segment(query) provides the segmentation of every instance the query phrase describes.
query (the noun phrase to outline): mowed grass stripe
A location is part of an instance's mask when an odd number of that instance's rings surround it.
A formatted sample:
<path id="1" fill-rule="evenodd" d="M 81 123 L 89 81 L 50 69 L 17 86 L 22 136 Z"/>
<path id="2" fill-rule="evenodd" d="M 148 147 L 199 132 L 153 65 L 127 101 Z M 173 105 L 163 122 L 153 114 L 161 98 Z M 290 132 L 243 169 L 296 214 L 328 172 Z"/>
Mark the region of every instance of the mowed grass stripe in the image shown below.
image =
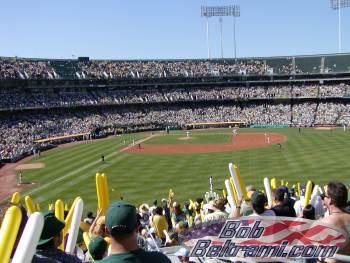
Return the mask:
<path id="1" fill-rule="evenodd" d="M 120 145 L 116 148 L 119 149 L 124 146 L 124 139 L 125 141 L 125 145 L 131 144 L 134 137 L 135 137 L 135 140 L 140 140 L 138 139 L 144 138 L 145 134 L 143 133 L 134 135 L 125 135 L 116 137 L 112 137 L 107 139 L 103 139 L 91 141 L 86 141 L 88 142 L 66 147 L 68 148 L 58 148 L 54 149 L 48 154 L 44 153 L 41 159 L 49 161 L 49 160 L 53 160 L 58 161 L 67 158 L 68 154 L 74 155 L 81 154 L 81 152 L 88 152 L 92 150 L 98 146 L 102 148 L 114 143 Z"/>
<path id="2" fill-rule="evenodd" d="M 46 201 L 50 199 L 50 196 L 61 196 L 63 199 L 63 196 L 68 196 L 65 194 L 67 188 L 80 189 L 82 194 L 92 189 L 95 191 L 95 176 L 96 172 L 100 171 L 98 167 L 87 166 L 83 168 L 83 169 L 69 173 L 63 177 L 57 179 L 49 185 L 45 185 L 41 188 L 46 190 L 49 186 L 51 188 L 50 193 L 42 195 L 40 194 L 35 194 L 35 192 L 30 193 L 34 196 L 38 196 L 40 202 Z M 115 159 L 115 162 L 122 160 L 124 158 L 121 154 L 119 157 Z M 67 195 L 72 197 L 69 199 L 74 199 L 75 195 L 72 193 Z M 72 175 L 78 175 L 73 178 L 72 179 Z M 92 185 L 94 187 L 88 187 Z"/>
<path id="3" fill-rule="evenodd" d="M 70 153 L 67 148 L 67 154 L 64 159 L 60 160 L 56 160 L 52 163 L 49 161 L 45 161 L 51 164 L 46 168 L 42 169 L 34 173 L 29 173 L 29 176 L 26 176 L 26 180 L 34 181 L 40 178 L 46 174 L 50 174 L 50 176 L 46 176 L 49 182 L 50 177 L 54 177 L 61 176 L 73 170 L 77 169 L 86 163 L 95 162 L 96 160 L 100 160 L 102 152 L 105 156 L 107 161 L 108 157 L 107 156 L 114 152 L 126 146 L 122 141 L 123 140 L 118 140 L 119 144 L 115 145 L 114 141 L 111 147 L 111 141 L 105 141 L 95 142 L 91 150 L 86 151 L 85 147 L 79 147 L 80 151 L 78 152 Z M 31 161 L 35 163 L 35 160 Z"/>
<path id="4" fill-rule="evenodd" d="M 41 189 L 46 188 L 55 184 L 56 184 L 60 183 L 65 181 L 63 180 L 70 180 L 70 182 L 75 182 L 73 181 L 75 180 L 71 181 L 70 178 L 71 176 L 76 174 L 79 173 L 83 173 L 87 171 L 91 172 L 91 168 L 95 165 L 97 164 L 101 164 L 101 163 L 100 159 L 96 160 L 88 163 L 83 166 L 71 171 L 67 173 L 62 172 L 62 170 L 59 170 L 59 171 L 61 175 L 53 181 L 50 182 L 39 186 L 34 189 L 28 191 L 28 194 L 32 194 L 40 190 Z M 117 154 L 117 152 L 116 151 L 112 151 L 112 152 L 106 155 L 106 160 L 110 157 L 111 157 Z M 82 177 L 77 176 L 79 177 L 76 177 L 75 181 L 79 181 L 81 179 L 85 179 Z M 118 157 L 120 158 L 116 158 L 112 161 L 118 161 L 118 159 L 123 157 Z M 94 170 L 95 173 L 98 170 Z M 55 191 L 52 192 L 55 193 Z"/>
<path id="5" fill-rule="evenodd" d="M 96 162 L 97 159 L 100 163 L 100 154 L 102 149 L 104 149 L 102 145 L 93 150 L 88 152 L 83 151 L 80 155 L 78 152 L 73 159 L 70 154 L 63 160 L 57 161 L 53 164 L 47 168 L 42 169 L 36 173 L 31 176 L 26 176 L 26 180 L 31 180 L 33 181 L 38 179 L 46 174 L 50 174 L 50 176 L 47 176 L 47 180 L 42 180 L 44 183 L 49 181 L 53 178 L 63 176 L 70 172 L 78 169 L 85 164 L 88 163 Z M 105 151 L 106 157 L 112 153 L 116 151 Z"/>
<path id="6" fill-rule="evenodd" d="M 66 148 L 66 149 L 62 148 L 56 151 L 54 150 L 52 154 L 46 155 L 40 158 L 44 161 L 49 161 L 53 160 L 56 162 L 69 158 L 70 156 L 74 156 L 81 157 L 84 152 L 85 152 L 87 156 L 92 150 L 96 150 L 96 148 L 106 151 L 104 150 L 107 148 L 107 151 L 115 149 L 116 150 L 120 149 L 122 147 L 127 145 L 132 142 L 130 136 L 126 136 L 124 137 L 115 137 L 108 139 L 99 140 L 91 142 L 89 142 L 86 144 L 81 144 Z M 105 146 L 109 146 L 114 144 L 116 144 L 116 148 L 110 147 L 108 148 Z M 124 146 L 124 139 L 127 142 Z"/>

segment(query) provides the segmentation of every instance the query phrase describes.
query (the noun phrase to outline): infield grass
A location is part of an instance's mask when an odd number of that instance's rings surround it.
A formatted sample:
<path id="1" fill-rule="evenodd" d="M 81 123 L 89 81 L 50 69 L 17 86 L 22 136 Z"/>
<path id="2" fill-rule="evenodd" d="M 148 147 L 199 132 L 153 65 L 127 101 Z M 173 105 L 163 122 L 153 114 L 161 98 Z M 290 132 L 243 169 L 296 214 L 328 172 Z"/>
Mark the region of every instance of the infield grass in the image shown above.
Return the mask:
<path id="1" fill-rule="evenodd" d="M 119 153 L 118 150 L 125 147 L 124 143 L 129 144 L 134 139 L 138 140 L 149 136 L 150 132 L 105 139 L 58 149 L 43 153 L 41 157 L 33 158 L 29 163 L 44 162 L 47 166 L 41 170 L 26 171 L 22 174 L 25 181 L 34 182 L 35 186 L 24 193 L 32 196 L 35 202 L 39 202 L 43 210 L 50 203 L 54 203 L 59 197 L 70 204 L 76 196 L 81 196 L 85 203 L 85 210 L 95 211 L 97 204 L 96 199 L 95 172 L 104 172 L 108 175 L 110 200 L 116 200 L 122 197 L 136 205 L 145 202 L 149 202 L 166 197 L 171 187 L 175 193 L 175 199 L 181 202 L 203 196 L 209 189 L 208 177 L 213 176 L 215 189 L 221 194 L 225 179 L 229 176 L 228 163 L 233 162 L 239 165 L 246 184 L 252 184 L 258 187 L 263 187 L 263 177 L 284 179 L 291 185 L 299 181 L 303 183 L 310 179 L 319 184 L 324 184 L 331 180 L 338 180 L 346 183 L 350 183 L 350 163 L 349 159 L 350 149 L 350 131 L 345 132 L 341 129 L 326 131 L 310 129 L 303 129 L 301 134 L 295 129 L 240 129 L 240 133 L 245 132 L 270 132 L 283 134 L 288 136 L 281 149 L 276 144 L 266 148 L 244 150 L 233 152 L 199 154 L 155 155 Z M 185 132 L 172 132 L 168 135 L 163 134 L 144 143 L 170 144 L 177 143 L 226 143 L 231 140 L 232 129 L 216 129 L 191 131 L 192 140 L 181 141 L 177 138 L 186 136 Z M 105 163 L 101 163 L 101 153 L 107 158 Z"/>

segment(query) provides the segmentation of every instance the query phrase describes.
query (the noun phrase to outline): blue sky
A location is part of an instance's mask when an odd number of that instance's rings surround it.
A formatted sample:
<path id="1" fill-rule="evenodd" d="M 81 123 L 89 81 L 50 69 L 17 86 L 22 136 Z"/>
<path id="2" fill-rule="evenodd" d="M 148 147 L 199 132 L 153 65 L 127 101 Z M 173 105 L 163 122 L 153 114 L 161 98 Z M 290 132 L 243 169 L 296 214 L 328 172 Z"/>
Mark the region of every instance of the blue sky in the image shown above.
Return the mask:
<path id="1" fill-rule="evenodd" d="M 338 49 L 338 20 L 337 11 L 331 10 L 329 0 L 237 0 L 233 1 L 209 0 L 63 0 L 57 1 L 43 0 L 0 0 L 0 56 L 40 57 L 53 58 L 69 58 L 81 56 L 88 56 L 92 58 L 130 59 L 207 58 L 206 29 L 205 20 L 200 17 L 200 5 L 220 5 L 239 4 L 241 8 L 241 16 L 237 21 L 237 53 L 239 57 L 335 53 Z M 220 35 L 218 18 L 211 18 L 210 23 L 210 44 L 213 57 L 220 57 Z M 224 57 L 233 57 L 233 25 L 232 18 L 224 18 Z M 342 10 L 343 40 L 343 52 L 350 52 L 350 8 Z"/>

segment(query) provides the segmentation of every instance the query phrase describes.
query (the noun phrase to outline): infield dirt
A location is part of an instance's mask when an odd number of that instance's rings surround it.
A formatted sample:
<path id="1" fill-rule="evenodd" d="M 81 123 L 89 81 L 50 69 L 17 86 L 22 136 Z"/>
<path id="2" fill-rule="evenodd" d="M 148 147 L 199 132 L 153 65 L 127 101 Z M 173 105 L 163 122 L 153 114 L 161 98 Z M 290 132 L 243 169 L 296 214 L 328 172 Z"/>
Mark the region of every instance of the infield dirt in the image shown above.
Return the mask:
<path id="1" fill-rule="evenodd" d="M 228 143 L 218 144 L 142 144 L 141 147 L 137 146 L 132 147 L 124 151 L 124 152 L 140 154 L 184 154 L 201 153 L 224 152 L 237 151 L 243 149 L 248 149 L 257 148 L 268 147 L 275 144 L 283 143 L 287 138 L 283 135 L 275 133 L 242 133 L 232 137 L 232 141 Z"/>

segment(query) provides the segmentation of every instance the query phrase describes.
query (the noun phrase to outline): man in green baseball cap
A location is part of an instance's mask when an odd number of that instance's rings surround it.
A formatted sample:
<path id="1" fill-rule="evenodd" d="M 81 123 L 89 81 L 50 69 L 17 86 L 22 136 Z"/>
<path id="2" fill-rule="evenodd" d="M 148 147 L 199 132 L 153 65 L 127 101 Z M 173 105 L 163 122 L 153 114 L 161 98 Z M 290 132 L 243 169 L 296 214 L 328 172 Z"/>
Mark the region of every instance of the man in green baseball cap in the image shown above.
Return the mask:
<path id="1" fill-rule="evenodd" d="M 133 262 L 137 263 L 142 262 L 165 263 L 170 263 L 171 261 L 163 254 L 159 252 L 147 252 L 139 248 L 137 244 L 137 222 L 136 207 L 124 201 L 119 201 L 111 204 L 106 213 L 106 227 L 112 239 L 111 242 L 111 248 L 110 255 L 99 262 Z"/>
<path id="2" fill-rule="evenodd" d="M 107 255 L 108 244 L 107 243 L 101 236 L 96 236 L 96 237 L 91 239 L 89 243 L 88 249 L 91 256 L 94 260 L 100 260 Z"/>
<path id="3" fill-rule="evenodd" d="M 44 215 L 44 224 L 40 239 L 38 243 L 37 250 L 32 262 L 36 263 L 45 261 L 48 262 L 53 262 L 78 263 L 82 262 L 78 257 L 71 255 L 67 254 L 59 249 L 57 248 L 61 245 L 63 238 L 62 231 L 65 225 L 65 222 L 58 220 L 52 212 L 45 212 Z"/>
<path id="4" fill-rule="evenodd" d="M 52 212 L 48 212 L 44 214 L 44 225 L 40 239 L 38 243 L 39 246 L 44 245 L 51 241 L 53 243 L 58 247 L 62 242 L 62 236 L 61 234 L 63 229 L 65 225 L 65 222 L 61 221 L 55 217 L 55 216 Z"/>

